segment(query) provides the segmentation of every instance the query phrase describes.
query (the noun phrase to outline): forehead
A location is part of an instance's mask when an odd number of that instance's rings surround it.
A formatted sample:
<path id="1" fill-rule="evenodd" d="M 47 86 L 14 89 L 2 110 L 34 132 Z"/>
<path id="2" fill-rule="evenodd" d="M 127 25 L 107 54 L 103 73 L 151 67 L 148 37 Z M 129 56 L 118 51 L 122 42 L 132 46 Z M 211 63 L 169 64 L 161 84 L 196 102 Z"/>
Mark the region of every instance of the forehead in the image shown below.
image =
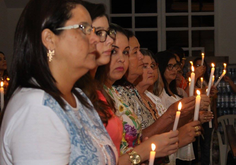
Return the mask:
<path id="1" fill-rule="evenodd" d="M 119 32 L 117 32 L 116 37 L 116 41 L 115 39 L 114 45 L 117 45 L 118 47 L 123 49 L 124 48 L 128 46 L 129 46 L 128 38 L 123 34 Z"/>
<path id="2" fill-rule="evenodd" d="M 129 39 L 129 45 L 131 49 L 132 50 L 138 47 L 139 49 L 140 45 L 139 42 L 135 36 L 134 36 L 130 38 Z"/>
<path id="3" fill-rule="evenodd" d="M 201 60 L 197 60 L 195 63 L 196 65 L 201 63 Z"/>
<path id="4" fill-rule="evenodd" d="M 77 6 L 71 10 L 72 16 L 66 23 L 66 24 L 70 25 L 74 24 L 78 23 L 77 24 L 82 22 L 86 22 L 90 24 L 92 23 L 91 18 L 89 14 L 89 13 L 86 8 L 81 5 L 77 4 L 79 5 L 75 5 Z"/>
<path id="5" fill-rule="evenodd" d="M 106 16 L 100 16 L 102 17 L 97 17 L 97 18 L 93 20 L 92 25 L 93 26 L 97 28 L 108 29 L 109 27 L 108 21 Z"/>
<path id="6" fill-rule="evenodd" d="M 152 63 L 152 60 L 150 56 L 145 56 L 144 54 L 143 63 Z"/>
<path id="7" fill-rule="evenodd" d="M 169 64 L 175 64 L 176 62 L 175 58 L 171 58 L 168 63 Z"/>

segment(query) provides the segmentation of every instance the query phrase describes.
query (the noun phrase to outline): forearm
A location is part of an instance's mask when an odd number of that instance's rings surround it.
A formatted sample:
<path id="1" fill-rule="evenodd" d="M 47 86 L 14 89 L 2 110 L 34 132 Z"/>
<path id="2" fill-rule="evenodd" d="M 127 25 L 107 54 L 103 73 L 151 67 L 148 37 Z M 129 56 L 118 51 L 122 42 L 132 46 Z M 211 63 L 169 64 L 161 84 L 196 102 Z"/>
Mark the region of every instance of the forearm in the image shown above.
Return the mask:
<path id="1" fill-rule="evenodd" d="M 174 114 L 173 113 L 169 113 L 167 112 L 165 113 L 154 122 L 153 124 L 146 128 L 142 130 L 143 138 L 148 137 L 150 137 L 156 134 L 158 134 L 166 132 L 172 129 L 173 127 L 174 118 Z"/>
<path id="2" fill-rule="evenodd" d="M 236 84 L 233 84 L 235 83 L 231 80 L 230 82 L 229 80 L 229 84 L 234 92 L 236 93 Z"/>

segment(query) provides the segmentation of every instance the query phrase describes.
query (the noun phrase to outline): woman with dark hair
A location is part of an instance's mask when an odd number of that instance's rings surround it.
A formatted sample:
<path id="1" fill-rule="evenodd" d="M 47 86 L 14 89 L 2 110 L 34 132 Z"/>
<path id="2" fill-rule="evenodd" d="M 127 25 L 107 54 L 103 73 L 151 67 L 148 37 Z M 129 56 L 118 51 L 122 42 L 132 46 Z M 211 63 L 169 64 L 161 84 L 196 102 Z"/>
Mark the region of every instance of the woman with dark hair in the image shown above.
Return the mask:
<path id="1" fill-rule="evenodd" d="M 92 20 L 92 26 L 96 28 L 96 34 L 100 36 L 103 39 L 98 43 L 96 44 L 96 48 L 98 53 L 96 60 L 97 66 L 81 78 L 77 83 L 78 87 L 80 87 L 86 94 L 92 102 L 100 117 L 105 127 L 117 149 L 119 155 L 120 151 L 120 146 L 122 135 L 122 123 L 120 119 L 115 115 L 115 109 L 112 101 L 109 97 L 105 98 L 104 95 L 107 95 L 102 86 L 94 81 L 94 77 L 98 66 L 104 65 L 109 63 L 112 49 L 112 45 L 116 37 L 116 31 L 110 28 L 109 25 L 108 18 L 105 12 L 105 7 L 102 3 L 96 4 L 88 2 L 83 2 L 84 5 L 89 12 L 91 16 Z M 113 129 L 116 127 L 118 129 Z"/>
<path id="2" fill-rule="evenodd" d="M 14 43 L 14 49 L 11 73 L 11 79 L 7 96 L 7 102 L 1 127 L 0 140 L 0 165 L 22 164 L 26 165 L 30 164 L 48 164 L 52 165 L 77 164 L 97 164 L 102 165 L 106 164 L 113 165 L 118 164 L 116 159 L 118 155 L 114 145 L 102 123 L 98 114 L 87 97 L 79 88 L 75 88 L 76 81 L 96 66 L 96 45 L 101 39 L 95 33 L 95 28 L 91 26 L 91 18 L 87 10 L 81 4 L 81 0 L 31 0 L 24 9 L 16 28 Z"/>
<path id="3" fill-rule="evenodd" d="M 152 142 L 158 146 L 156 152 L 156 157 L 165 156 L 176 151 L 177 147 L 176 143 L 178 133 L 176 131 L 167 133 L 160 135 L 155 135 L 146 140 L 141 143 L 141 137 L 142 133 L 141 124 L 137 116 L 134 112 L 132 106 L 128 106 L 125 101 L 125 98 L 120 97 L 117 91 L 112 87 L 113 83 L 123 77 L 128 67 L 129 50 L 129 46 L 128 39 L 126 32 L 120 26 L 113 24 L 110 27 L 116 30 L 117 34 L 116 39 L 113 45 L 113 49 L 110 63 L 104 66 L 99 66 L 95 77 L 98 82 L 103 85 L 104 89 L 114 102 L 116 110 L 116 115 L 122 119 L 123 125 L 123 135 L 121 144 L 120 149 L 121 155 L 119 159 L 119 164 L 124 165 L 132 163 L 133 164 L 137 164 L 143 162 L 149 158 L 149 154 L 150 146 Z M 162 143 L 164 139 L 165 143 Z"/>
<path id="4" fill-rule="evenodd" d="M 204 93 L 205 93 L 207 85 L 208 85 L 209 78 L 208 71 L 207 73 L 208 67 L 206 61 L 204 60 L 203 66 L 203 70 L 201 75 L 196 79 L 196 86 L 197 88 L 201 88 L 201 77 L 203 77 L 203 82 L 202 86 L 204 89 Z M 194 58 L 193 64 L 195 68 L 197 68 L 201 66 L 202 58 L 196 58 L 195 60 Z M 202 91 L 203 93 L 203 90 Z"/>

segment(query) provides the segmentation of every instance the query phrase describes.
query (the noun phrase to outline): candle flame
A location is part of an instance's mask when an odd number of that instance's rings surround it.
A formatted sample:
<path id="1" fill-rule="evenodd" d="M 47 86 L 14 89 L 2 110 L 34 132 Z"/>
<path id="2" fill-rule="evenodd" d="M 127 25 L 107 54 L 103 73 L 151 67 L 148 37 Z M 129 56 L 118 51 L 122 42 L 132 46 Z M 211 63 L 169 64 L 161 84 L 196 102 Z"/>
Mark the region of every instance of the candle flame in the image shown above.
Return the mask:
<path id="1" fill-rule="evenodd" d="M 215 65 L 215 64 L 213 63 L 211 64 L 214 69 Z"/>
<path id="2" fill-rule="evenodd" d="M 213 83 L 215 79 L 215 76 L 213 74 L 212 81 Z"/>
<path id="3" fill-rule="evenodd" d="M 189 76 L 189 82 L 191 82 L 191 78 Z"/>
<path id="4" fill-rule="evenodd" d="M 2 80 L 0 86 L 3 87 L 4 85 L 3 81 Z"/>
<path id="5" fill-rule="evenodd" d="M 191 66 L 192 68 L 192 72 L 194 72 L 194 68 L 195 67 Z"/>
<path id="6" fill-rule="evenodd" d="M 226 63 L 223 63 L 224 67 L 225 70 L 227 65 Z"/>
<path id="7" fill-rule="evenodd" d="M 204 53 L 201 53 L 202 57 L 204 57 Z"/>
<path id="8" fill-rule="evenodd" d="M 152 151 L 155 151 L 156 147 L 156 146 L 153 142 L 151 145 Z"/>
<path id="9" fill-rule="evenodd" d="M 198 96 L 199 94 L 200 96 L 200 91 L 199 90 L 196 91 Z"/>
<path id="10" fill-rule="evenodd" d="M 191 66 L 193 66 L 193 62 L 191 60 L 190 62 Z"/>
<path id="11" fill-rule="evenodd" d="M 10 78 L 8 77 L 5 79 L 8 81 L 10 81 Z"/>
<path id="12" fill-rule="evenodd" d="M 224 69 L 223 71 L 225 75 L 226 71 L 226 70 Z"/>
<path id="13" fill-rule="evenodd" d="M 180 101 L 178 105 L 178 110 L 181 110 L 182 108 L 182 103 Z"/>
<path id="14" fill-rule="evenodd" d="M 201 77 L 201 82 L 203 82 L 203 77 Z"/>

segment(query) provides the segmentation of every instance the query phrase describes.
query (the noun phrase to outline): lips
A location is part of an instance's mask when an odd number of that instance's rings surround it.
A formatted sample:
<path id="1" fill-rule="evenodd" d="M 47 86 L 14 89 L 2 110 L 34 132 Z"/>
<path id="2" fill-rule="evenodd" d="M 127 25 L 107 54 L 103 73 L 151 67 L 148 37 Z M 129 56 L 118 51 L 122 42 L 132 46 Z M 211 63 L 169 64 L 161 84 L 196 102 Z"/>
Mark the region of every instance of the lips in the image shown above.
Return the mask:
<path id="1" fill-rule="evenodd" d="M 124 67 L 119 67 L 115 68 L 115 70 L 120 71 L 124 71 Z"/>
<path id="2" fill-rule="evenodd" d="M 103 54 L 111 55 L 111 51 L 113 51 L 109 49 L 109 50 L 103 52 Z"/>

